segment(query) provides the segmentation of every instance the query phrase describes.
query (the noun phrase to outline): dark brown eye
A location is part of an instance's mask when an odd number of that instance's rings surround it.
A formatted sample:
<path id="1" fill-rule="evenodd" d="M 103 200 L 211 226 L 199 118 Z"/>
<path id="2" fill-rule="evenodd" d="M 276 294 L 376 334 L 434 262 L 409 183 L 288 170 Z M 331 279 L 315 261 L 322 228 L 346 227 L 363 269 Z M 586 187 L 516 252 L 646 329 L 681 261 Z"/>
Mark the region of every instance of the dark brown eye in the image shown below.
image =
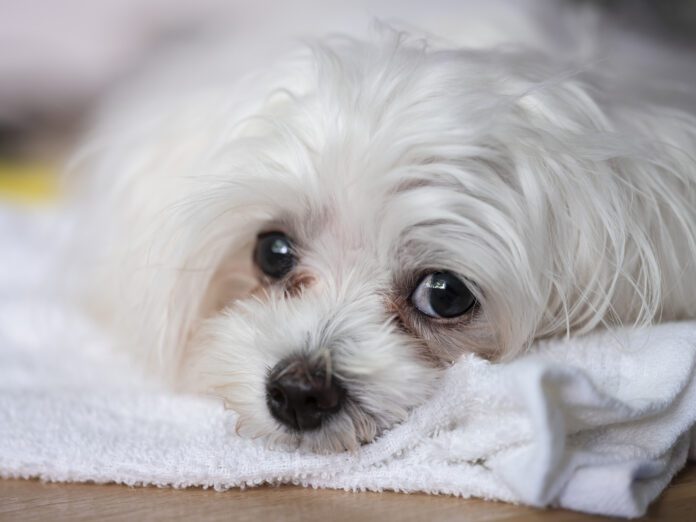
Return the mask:
<path id="1" fill-rule="evenodd" d="M 464 282 L 457 276 L 449 272 L 433 272 L 422 278 L 410 297 L 412 304 L 423 314 L 436 318 L 452 318 L 460 316 L 469 311 L 476 304 L 476 299 Z"/>
<path id="2" fill-rule="evenodd" d="M 269 277 L 275 279 L 280 279 L 287 275 L 295 266 L 296 260 L 291 240 L 282 232 L 268 232 L 258 236 L 257 242 L 254 253 L 254 261 L 263 273 Z"/>

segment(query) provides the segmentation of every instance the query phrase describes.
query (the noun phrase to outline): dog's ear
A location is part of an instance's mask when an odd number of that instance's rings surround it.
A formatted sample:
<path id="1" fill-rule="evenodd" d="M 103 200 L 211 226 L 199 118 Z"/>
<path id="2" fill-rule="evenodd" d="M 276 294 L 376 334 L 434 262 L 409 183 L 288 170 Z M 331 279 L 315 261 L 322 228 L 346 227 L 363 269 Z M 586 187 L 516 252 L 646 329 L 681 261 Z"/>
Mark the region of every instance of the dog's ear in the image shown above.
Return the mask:
<path id="1" fill-rule="evenodd" d="M 257 232 L 248 221 L 255 217 L 246 188 L 233 186 L 236 163 L 227 158 L 218 158 L 210 149 L 222 133 L 214 116 L 205 114 L 206 107 L 201 107 L 194 121 L 178 121 L 166 128 L 139 129 L 137 123 L 147 115 L 134 114 L 133 128 L 97 129 L 94 140 L 104 146 L 89 150 L 79 168 L 88 173 L 78 195 L 80 228 L 86 233 L 75 239 L 69 261 L 82 280 L 85 305 L 113 334 L 113 338 L 142 365 L 167 379 L 174 375 L 181 353 L 197 320 L 240 291 L 240 281 L 230 282 L 231 274 L 248 274 L 251 253 L 244 251 Z"/>
<path id="2" fill-rule="evenodd" d="M 289 72 L 301 77 L 296 68 L 288 66 L 266 73 L 229 78 L 222 82 L 217 67 L 211 67 L 212 77 L 204 76 L 173 91 L 169 67 L 154 71 L 144 81 L 107 103 L 78 154 L 74 170 L 86 175 L 74 177 L 80 229 L 86 232 L 76 239 L 70 261 L 83 281 L 86 307 L 111 329 L 121 345 L 145 366 L 166 377 L 173 375 L 187 340 L 198 321 L 248 289 L 251 252 L 259 221 L 268 219 L 268 212 L 256 209 L 254 199 L 274 192 L 267 187 L 252 191 L 246 183 L 258 178 L 259 169 L 249 166 L 250 144 L 263 140 L 263 132 L 274 119 L 253 117 L 264 111 L 281 110 L 289 95 L 268 96 L 274 91 L 297 84 L 288 80 Z M 186 78 L 191 72 L 184 62 L 178 72 Z M 275 193 L 282 191 L 279 183 L 274 183 Z"/>
<path id="3" fill-rule="evenodd" d="M 90 243 L 100 250 L 84 274 L 86 305 L 111 332 L 123 351 L 129 352 L 143 367 L 167 381 L 175 378 L 182 353 L 201 320 L 210 317 L 234 300 L 251 295 L 259 286 L 252 262 L 252 254 L 257 224 L 247 220 L 253 213 L 238 212 L 231 197 L 224 216 L 215 205 L 202 206 L 194 188 L 184 192 L 189 196 L 179 203 L 169 205 L 160 200 L 151 201 L 152 206 L 125 212 L 103 240 L 103 244 Z M 138 191 L 142 186 L 136 182 L 129 190 Z"/>
<path id="4" fill-rule="evenodd" d="M 692 262 L 696 243 L 696 223 L 682 218 L 693 213 L 689 206 L 693 196 L 693 184 L 686 179 L 693 170 L 693 160 L 689 153 L 696 148 L 696 124 L 691 116 L 655 106 L 629 106 L 618 100 L 596 100 L 596 90 L 573 78 L 539 84 L 520 96 L 501 129 L 512 167 L 512 178 L 526 206 L 525 244 L 534 245 L 535 265 L 541 268 L 536 287 L 537 294 L 544 297 L 543 313 L 533 335 L 540 336 L 587 332 L 601 324 L 646 323 L 661 315 L 668 318 L 672 304 L 689 302 L 682 288 L 673 288 L 666 307 L 663 281 L 680 281 L 679 268 Z"/>

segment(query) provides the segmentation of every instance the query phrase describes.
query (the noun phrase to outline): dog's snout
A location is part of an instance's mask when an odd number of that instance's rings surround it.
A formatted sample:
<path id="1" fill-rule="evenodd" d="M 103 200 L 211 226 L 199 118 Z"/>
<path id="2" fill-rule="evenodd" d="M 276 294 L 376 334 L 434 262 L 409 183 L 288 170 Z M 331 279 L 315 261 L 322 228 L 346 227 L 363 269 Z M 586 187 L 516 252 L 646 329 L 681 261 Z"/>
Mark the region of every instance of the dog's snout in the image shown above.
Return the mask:
<path id="1" fill-rule="evenodd" d="M 270 372 L 267 383 L 267 404 L 272 415 L 276 420 L 293 429 L 300 431 L 316 430 L 329 417 L 340 410 L 344 395 L 344 390 L 336 380 L 321 369 L 312 369 L 305 359 L 297 358 L 291 361 L 283 360 Z"/>

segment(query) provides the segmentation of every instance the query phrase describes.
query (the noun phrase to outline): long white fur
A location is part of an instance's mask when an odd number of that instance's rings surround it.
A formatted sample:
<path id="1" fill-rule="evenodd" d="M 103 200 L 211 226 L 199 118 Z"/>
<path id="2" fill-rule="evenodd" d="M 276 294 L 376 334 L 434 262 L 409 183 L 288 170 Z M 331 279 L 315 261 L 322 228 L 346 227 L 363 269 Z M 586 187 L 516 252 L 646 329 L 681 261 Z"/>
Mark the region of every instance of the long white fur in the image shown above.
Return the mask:
<path id="1" fill-rule="evenodd" d="M 353 448 L 404 417 L 410 408 L 426 399 L 441 370 L 423 356 L 430 349 L 444 362 L 470 350 L 501 359 L 513 357 L 539 337 L 580 334 L 601 326 L 696 317 L 696 119 L 685 112 L 623 100 L 621 92 L 609 92 L 592 69 L 572 70 L 539 53 L 522 49 L 465 50 L 383 28 L 367 39 L 327 37 L 258 72 L 161 100 L 137 94 L 114 108 L 84 152 L 90 179 L 87 215 L 94 233 L 88 281 L 91 308 L 104 317 L 122 343 L 145 367 L 178 386 L 217 394 L 241 414 L 239 432 L 323 452 Z M 301 435 L 284 430 L 266 411 L 264 381 L 269 367 L 297 350 L 322 358 L 346 385 L 351 400 L 346 409 L 321 430 Z M 482 313 L 456 330 L 399 328 L 399 315 L 386 305 L 401 282 L 424 269 L 452 270 L 474 283 Z M 258 291 L 250 253 L 259 231 L 285 227 L 299 245 L 299 269 L 316 282 L 292 298 L 274 287 Z"/>

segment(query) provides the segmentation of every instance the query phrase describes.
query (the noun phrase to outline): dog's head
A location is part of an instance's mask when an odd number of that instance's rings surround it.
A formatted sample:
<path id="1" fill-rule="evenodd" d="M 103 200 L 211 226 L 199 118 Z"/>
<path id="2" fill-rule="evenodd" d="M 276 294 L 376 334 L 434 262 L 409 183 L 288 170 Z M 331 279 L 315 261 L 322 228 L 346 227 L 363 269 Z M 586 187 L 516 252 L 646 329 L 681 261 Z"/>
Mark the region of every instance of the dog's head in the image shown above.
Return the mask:
<path id="1" fill-rule="evenodd" d="M 607 125 L 601 111 L 578 82 L 557 76 L 528 55 L 436 49 L 398 37 L 369 43 L 342 40 L 319 46 L 298 62 L 258 102 L 243 107 L 250 115 L 208 143 L 189 128 L 192 143 L 203 142 L 204 158 L 178 181 L 153 183 L 148 190 L 163 190 L 164 183 L 183 183 L 182 197 L 172 197 L 174 212 L 152 211 L 158 223 L 143 231 L 148 260 L 173 266 L 144 281 L 154 290 L 140 309 L 164 360 L 170 344 L 181 344 L 180 373 L 189 386 L 217 394 L 239 413 L 238 432 L 319 451 L 339 451 L 370 440 L 428 397 L 441 371 L 467 351 L 498 359 L 521 351 L 534 337 L 595 326 L 604 317 L 619 267 L 610 261 L 612 237 L 607 235 L 623 210 L 612 202 L 611 158 L 600 156 Z M 193 130 L 206 125 L 197 118 Z M 167 310 L 155 318 L 153 309 Z"/>
<path id="2" fill-rule="evenodd" d="M 493 145 L 474 142 L 472 137 L 486 126 L 496 107 L 482 107 L 477 78 L 469 79 L 468 100 L 449 90 L 459 90 L 463 72 L 455 61 L 441 63 L 419 47 L 392 47 L 393 57 L 377 46 L 350 42 L 319 51 L 311 55 L 315 66 L 301 92 L 275 92 L 224 152 L 230 177 L 215 179 L 215 198 L 224 198 L 234 242 L 213 278 L 206 296 L 208 311 L 190 339 L 184 366 L 190 381 L 221 395 L 240 416 L 238 431 L 247 436 L 268 436 L 281 445 L 298 443 L 313 450 L 337 451 L 372 440 L 380 431 L 405 418 L 407 411 L 427 398 L 440 372 L 466 350 L 495 355 L 502 331 L 513 315 L 506 308 L 520 290 L 515 278 L 520 268 L 513 253 L 520 231 L 508 208 L 514 195 Z"/>
<path id="3" fill-rule="evenodd" d="M 222 204 L 234 242 L 212 280 L 207 295 L 208 311 L 190 339 L 184 366 L 191 381 L 223 397 L 240 415 L 238 432 L 317 450 L 353 448 L 405 417 L 410 408 L 426 399 L 440 371 L 467 350 L 495 356 L 535 309 L 517 305 L 529 301 L 526 282 L 533 278 L 534 252 L 527 251 L 528 221 L 519 189 L 510 183 L 508 157 L 500 152 L 501 135 L 481 142 L 505 93 L 489 93 L 490 78 L 481 78 L 471 61 L 398 44 L 389 48 L 349 42 L 313 53 L 314 67 L 301 91 L 276 91 L 225 151 L 229 176 L 214 180 L 214 198 Z"/>

